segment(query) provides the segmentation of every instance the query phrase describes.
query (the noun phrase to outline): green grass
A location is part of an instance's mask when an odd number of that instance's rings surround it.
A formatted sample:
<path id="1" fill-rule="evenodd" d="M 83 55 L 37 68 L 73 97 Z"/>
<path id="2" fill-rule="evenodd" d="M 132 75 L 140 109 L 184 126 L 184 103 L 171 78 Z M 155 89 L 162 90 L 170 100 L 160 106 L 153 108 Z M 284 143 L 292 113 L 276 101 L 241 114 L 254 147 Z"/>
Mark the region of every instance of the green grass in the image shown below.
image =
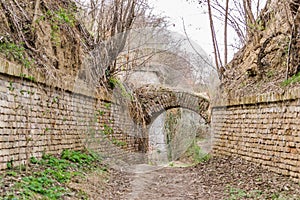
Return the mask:
<path id="1" fill-rule="evenodd" d="M 287 86 L 294 83 L 300 82 L 300 72 L 294 75 L 288 79 L 282 82 L 283 87 L 284 86 Z"/>
<path id="2" fill-rule="evenodd" d="M 5 180 L 18 180 L 16 181 L 12 181 L 12 186 L 4 190 L 5 192 L 0 193 L 0 200 L 27 199 L 42 199 L 49 200 L 62 199 L 63 195 L 76 192 L 69 188 L 68 189 L 68 184 L 74 177 L 83 177 L 87 171 L 101 170 L 106 171 L 106 168 L 101 168 L 100 162 L 101 158 L 96 154 L 91 152 L 83 151 L 64 150 L 59 157 L 51 155 L 45 155 L 40 159 L 33 157 L 30 159 L 29 172 L 22 171 L 21 168 L 14 168 L 6 172 L 6 173 L 0 180 L 0 192 Z M 81 198 L 86 199 L 86 195 L 81 191 L 76 191 Z"/>
<path id="3" fill-rule="evenodd" d="M 112 135 L 114 132 L 113 128 L 106 124 L 103 124 L 103 134 L 106 135 Z"/>
<path id="4" fill-rule="evenodd" d="M 208 154 L 204 152 L 203 151 L 197 144 L 197 142 L 198 141 L 194 140 L 191 145 L 188 149 L 186 154 L 188 154 L 186 155 L 192 159 L 194 164 L 197 164 L 208 161 L 210 158 L 210 154 Z"/>
<path id="5" fill-rule="evenodd" d="M 291 196 L 283 194 L 277 193 L 275 193 L 271 194 L 265 191 L 259 190 L 250 190 L 248 191 L 243 189 L 230 186 L 227 186 L 225 192 L 226 193 L 227 193 L 229 197 L 228 196 L 227 200 L 237 200 L 244 199 L 259 200 L 263 199 L 278 200 L 285 200 L 296 199 Z"/>
<path id="6" fill-rule="evenodd" d="M 18 61 L 27 68 L 30 68 L 32 64 L 32 61 L 28 59 L 27 54 L 26 56 L 25 48 L 21 45 L 16 44 L 11 42 L 1 42 L 0 45 L 0 52 L 4 54 L 7 57 L 5 58 L 16 60 Z"/>
<path id="7" fill-rule="evenodd" d="M 124 141 L 119 140 L 115 138 L 113 138 L 112 141 L 113 145 L 114 143 L 115 145 L 120 147 L 125 146 L 128 144 Z"/>
<path id="8" fill-rule="evenodd" d="M 229 197 L 228 200 L 232 200 L 247 199 L 261 199 L 261 197 L 263 193 L 261 190 L 256 190 L 246 191 L 242 189 L 229 186 L 227 188 L 227 192 L 229 193 Z"/>
<path id="9" fill-rule="evenodd" d="M 271 70 L 267 72 L 266 75 L 269 79 L 270 78 L 274 76 L 275 72 L 272 70 Z"/>
<path id="10" fill-rule="evenodd" d="M 133 98 L 131 94 L 127 91 L 123 83 L 118 79 L 114 77 L 111 77 L 108 81 L 110 88 L 113 89 L 116 87 L 119 87 L 121 91 L 122 96 L 128 99 L 132 99 Z"/>

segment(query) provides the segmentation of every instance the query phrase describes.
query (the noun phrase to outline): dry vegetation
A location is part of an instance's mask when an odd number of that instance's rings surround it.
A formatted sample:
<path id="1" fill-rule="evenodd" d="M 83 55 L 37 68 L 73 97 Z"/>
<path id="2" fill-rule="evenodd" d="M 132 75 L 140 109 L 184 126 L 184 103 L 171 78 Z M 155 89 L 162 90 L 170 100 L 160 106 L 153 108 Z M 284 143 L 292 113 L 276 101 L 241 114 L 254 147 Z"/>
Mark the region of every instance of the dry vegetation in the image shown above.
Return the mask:
<path id="1" fill-rule="evenodd" d="M 87 36 L 84 27 L 74 18 L 77 11 L 76 5 L 70 1 L 39 1 L 27 0 L 25 1 L 1 1 L 0 8 L 0 21 L 1 25 L 0 36 L 0 45 L 1 51 L 8 59 L 13 60 L 22 64 L 28 68 L 36 68 L 49 78 L 61 81 L 67 79 L 72 79 L 77 73 L 82 61 L 82 56 L 84 52 L 83 43 Z"/>
<path id="2" fill-rule="evenodd" d="M 255 30 L 244 47 L 237 53 L 232 61 L 226 66 L 226 70 L 224 74 L 224 78 L 221 86 L 224 92 L 230 96 L 244 96 L 269 92 L 275 92 L 282 93 L 288 88 L 298 85 L 299 60 L 300 48 L 299 29 L 300 27 L 299 2 L 290 5 L 288 1 L 272 1 L 260 15 L 253 29 Z"/>
<path id="3" fill-rule="evenodd" d="M 86 11 L 91 14 L 91 21 L 86 22 L 90 26 L 86 27 L 75 17 L 81 13 L 75 3 L 67 0 L 55 1 L 38 0 L 12 1 L 2 0 L 0 6 L 0 50 L 9 59 L 19 62 L 29 68 L 36 67 L 48 77 L 62 81 L 69 79 L 73 82 L 82 67 L 83 57 L 88 51 L 94 65 L 90 65 L 92 73 L 92 80 L 94 84 L 104 85 L 102 81 L 111 81 L 114 74 L 120 70 L 116 64 L 118 56 L 124 47 L 127 36 L 126 31 L 133 27 L 143 27 L 150 24 L 157 26 L 164 24 L 160 18 L 151 18 L 147 21 L 146 13 L 147 5 L 142 1 L 111 1 L 115 4 L 99 7 L 95 6 L 101 1 L 94 1 L 94 7 L 89 7 Z M 96 199 L 211 199 L 300 199 L 299 186 L 286 178 L 267 171 L 259 167 L 236 158 L 222 159 L 217 157 L 210 160 L 190 168 L 166 168 L 137 176 L 133 174 L 111 171 L 110 177 L 99 172 L 82 172 L 85 178 L 76 175 L 76 169 L 70 161 L 65 161 L 72 172 L 63 172 L 78 178 L 68 178 L 68 185 L 61 179 L 46 183 L 53 184 L 60 190 L 62 185 L 68 187 L 69 195 L 64 194 L 65 199 L 71 199 L 88 197 Z M 221 87 L 225 93 L 234 97 L 267 92 L 271 91 L 282 92 L 288 87 L 299 84 L 300 77 L 294 75 L 299 74 L 299 27 L 299 0 L 292 4 L 287 1 L 272 1 L 253 25 L 251 36 L 247 40 L 245 47 L 239 51 L 223 72 L 219 71 L 223 77 Z M 8 189 L 18 180 L 26 184 L 26 188 L 31 192 L 30 184 L 35 181 L 40 183 L 46 179 L 23 178 L 29 175 L 34 176 L 45 175 L 47 179 L 51 177 L 57 177 L 55 163 L 48 163 L 50 159 L 57 161 L 56 157 L 48 157 L 45 162 L 41 164 L 43 169 L 54 167 L 49 176 L 37 170 L 38 161 L 33 159 L 30 165 L 33 170 L 19 174 L 15 171 L 6 172 L 1 178 L 0 192 L 3 197 L 7 194 Z M 121 39 L 112 42 L 103 47 L 103 41 L 120 34 Z M 136 180 L 144 183 L 140 188 L 136 188 L 131 184 Z M 99 62 L 99 54 L 105 59 Z M 104 184 L 101 191 L 97 186 Z M 140 110 L 141 106 L 137 103 L 136 107 Z M 104 13 L 108 18 L 101 18 Z M 102 183 L 103 178 L 109 183 Z M 119 84 L 116 80 L 114 85 Z M 101 10 L 92 10 L 97 8 Z"/>

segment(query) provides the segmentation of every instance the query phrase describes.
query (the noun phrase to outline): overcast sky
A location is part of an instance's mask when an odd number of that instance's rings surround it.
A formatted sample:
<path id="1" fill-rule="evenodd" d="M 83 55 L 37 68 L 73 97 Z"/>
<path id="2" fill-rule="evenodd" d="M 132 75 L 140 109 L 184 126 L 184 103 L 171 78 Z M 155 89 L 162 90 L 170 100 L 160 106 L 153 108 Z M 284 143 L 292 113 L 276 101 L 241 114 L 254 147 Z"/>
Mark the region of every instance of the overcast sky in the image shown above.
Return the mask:
<path id="1" fill-rule="evenodd" d="M 184 35 L 183 27 L 182 22 L 183 17 L 185 24 L 189 37 L 195 42 L 201 46 L 208 55 L 213 56 L 213 48 L 209 23 L 209 19 L 207 14 L 205 14 L 206 8 L 201 8 L 195 3 L 189 3 L 185 0 L 149 0 L 150 5 L 154 6 L 154 14 L 160 14 L 164 16 L 168 16 L 170 22 L 175 25 L 170 27 L 170 30 L 180 33 Z M 223 51 L 224 45 L 223 40 L 223 28 L 220 21 L 214 20 L 214 23 L 218 42 L 222 57 L 223 59 Z M 234 38 L 234 33 L 231 27 L 229 25 L 228 30 L 228 44 L 236 44 L 237 38 Z M 259 2 L 260 6 L 259 7 L 261 10 L 263 6 L 264 7 L 266 0 L 257 0 L 252 2 L 253 4 L 253 10 L 257 6 L 256 2 Z M 233 56 L 234 52 L 233 48 L 229 46 L 228 49 L 228 59 L 230 60 Z"/>
<path id="2" fill-rule="evenodd" d="M 192 40 L 201 46 L 208 55 L 213 55 L 213 48 L 211 40 L 209 24 L 208 16 L 199 8 L 197 4 L 193 3 L 189 3 L 184 0 L 149 0 L 150 5 L 154 6 L 154 14 L 160 14 L 163 16 L 168 16 L 170 22 L 175 25 L 170 27 L 170 30 L 177 32 L 184 35 L 183 25 L 182 20 L 183 19 L 189 36 Z"/>

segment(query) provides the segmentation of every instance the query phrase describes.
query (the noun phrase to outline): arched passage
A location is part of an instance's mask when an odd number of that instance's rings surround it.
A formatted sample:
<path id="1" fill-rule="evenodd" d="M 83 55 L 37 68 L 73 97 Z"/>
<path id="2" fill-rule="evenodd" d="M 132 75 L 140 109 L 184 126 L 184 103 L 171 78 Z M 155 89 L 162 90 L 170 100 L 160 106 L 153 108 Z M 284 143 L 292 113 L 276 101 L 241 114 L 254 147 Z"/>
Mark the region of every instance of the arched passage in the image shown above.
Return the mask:
<path id="1" fill-rule="evenodd" d="M 202 141 L 208 143 L 211 135 L 207 131 L 209 126 L 205 123 L 205 121 L 199 114 L 187 109 L 181 108 L 177 108 L 175 109 L 170 109 L 160 114 L 152 123 L 148 125 L 148 142 L 149 146 L 148 151 L 148 159 L 150 163 L 155 164 L 166 164 L 169 162 L 177 160 L 182 157 L 190 146 L 195 142 Z M 205 150 L 202 152 L 210 152 L 206 150 Z"/>
<path id="2" fill-rule="evenodd" d="M 174 159 L 179 158 L 179 155 L 185 152 L 191 143 L 195 138 L 195 133 L 191 132 L 189 128 L 191 121 L 196 121 L 202 118 L 202 123 L 206 124 L 210 122 L 209 101 L 205 96 L 172 88 L 166 88 L 159 86 L 148 85 L 137 89 L 135 92 L 142 106 L 147 127 L 147 140 L 149 143 L 148 150 L 149 162 L 158 164 L 159 163 L 165 163 Z M 179 131 L 175 131 L 171 141 L 168 141 L 170 135 L 166 133 L 165 125 L 168 118 L 165 113 L 172 112 L 173 108 L 181 108 L 192 112 L 194 117 L 190 118 L 189 122 L 179 119 L 182 125 L 187 127 L 181 132 Z"/>
<path id="3" fill-rule="evenodd" d="M 198 94 L 174 89 L 170 88 L 158 87 L 148 85 L 137 89 L 135 92 L 138 98 L 141 103 L 143 108 L 144 114 L 147 124 L 151 124 L 156 118 L 158 116 L 163 112 L 169 109 L 176 108 L 184 108 L 193 111 L 197 113 L 208 123 L 210 122 L 209 105 L 209 100 L 203 95 Z"/>

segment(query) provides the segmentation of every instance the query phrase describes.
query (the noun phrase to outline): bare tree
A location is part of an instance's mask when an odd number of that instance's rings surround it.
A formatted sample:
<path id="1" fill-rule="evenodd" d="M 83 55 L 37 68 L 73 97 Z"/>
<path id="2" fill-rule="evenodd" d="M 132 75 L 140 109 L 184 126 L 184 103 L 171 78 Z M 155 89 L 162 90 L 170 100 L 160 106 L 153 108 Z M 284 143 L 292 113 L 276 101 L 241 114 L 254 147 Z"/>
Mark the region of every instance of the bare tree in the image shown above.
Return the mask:
<path id="1" fill-rule="evenodd" d="M 226 0 L 225 12 L 224 27 L 224 64 L 226 65 L 228 61 L 228 49 L 227 44 L 228 46 L 227 42 L 228 44 L 227 40 L 228 36 L 227 31 L 228 33 L 228 18 L 229 4 L 229 0 Z"/>
<path id="2" fill-rule="evenodd" d="M 215 58 L 215 62 L 218 73 L 219 78 L 222 79 L 222 71 L 221 73 L 220 69 L 222 66 L 222 61 L 221 61 L 219 48 L 216 36 L 215 27 L 214 28 L 213 18 L 210 0 L 207 0 L 208 11 L 210 24 L 211 34 L 213 45 Z"/>
<path id="3" fill-rule="evenodd" d="M 254 25 L 255 24 L 255 20 L 254 15 L 252 9 L 252 1 L 250 0 L 243 0 L 244 16 L 245 14 L 244 19 L 246 26 L 246 34 L 250 39 L 253 35 L 253 33 L 250 25 Z"/>
<path id="4" fill-rule="evenodd" d="M 255 31 L 257 31 L 256 24 L 257 23 L 256 18 L 260 15 L 261 2 L 258 0 L 254 1 L 250 0 L 245 0 L 241 1 L 237 0 L 225 0 L 221 1 L 217 0 L 197 0 L 198 4 L 207 6 L 207 10 L 209 18 L 210 26 L 215 58 L 215 63 L 218 70 L 220 80 L 225 69 L 225 66 L 228 62 L 228 26 L 230 26 L 235 32 L 239 39 L 238 46 L 244 46 L 247 41 L 251 40 L 253 36 Z M 219 44 L 216 33 L 214 20 L 217 20 L 223 24 L 224 24 L 224 30 L 223 34 L 224 40 L 224 59 L 221 58 Z"/>
<path id="5" fill-rule="evenodd" d="M 120 65 L 118 65 L 118 56 L 124 57 L 124 52 L 128 46 L 128 39 L 130 32 L 133 28 L 139 28 L 149 26 L 155 27 L 164 26 L 165 22 L 163 18 L 157 17 L 151 14 L 151 9 L 147 3 L 147 0 L 114 0 L 110 1 L 106 0 L 91 0 L 89 1 L 77 0 L 77 2 L 81 7 L 83 11 L 81 14 L 82 21 L 87 25 L 88 29 L 93 36 L 94 50 L 90 52 L 90 57 L 87 61 L 88 70 L 87 74 L 91 75 L 90 80 L 94 80 L 94 85 L 98 83 L 102 84 L 108 81 L 111 77 L 120 71 Z M 127 62 L 132 62 L 138 58 L 130 59 L 127 55 Z M 124 63 L 121 67 L 125 67 Z"/>

